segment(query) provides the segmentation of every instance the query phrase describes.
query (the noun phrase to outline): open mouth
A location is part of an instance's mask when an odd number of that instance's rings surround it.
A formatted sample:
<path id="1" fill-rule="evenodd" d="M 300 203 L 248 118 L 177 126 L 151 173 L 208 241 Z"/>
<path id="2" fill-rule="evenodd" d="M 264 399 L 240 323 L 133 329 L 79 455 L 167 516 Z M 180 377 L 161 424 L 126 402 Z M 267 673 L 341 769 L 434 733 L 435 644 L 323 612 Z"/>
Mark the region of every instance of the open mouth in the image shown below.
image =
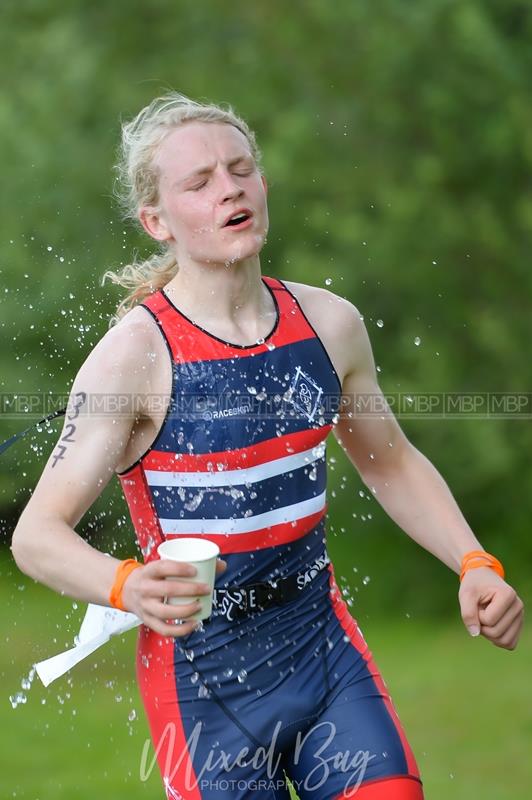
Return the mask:
<path id="1" fill-rule="evenodd" d="M 239 212 L 232 217 L 223 227 L 238 227 L 249 221 L 251 219 L 251 215 L 250 215 L 245 212 Z"/>

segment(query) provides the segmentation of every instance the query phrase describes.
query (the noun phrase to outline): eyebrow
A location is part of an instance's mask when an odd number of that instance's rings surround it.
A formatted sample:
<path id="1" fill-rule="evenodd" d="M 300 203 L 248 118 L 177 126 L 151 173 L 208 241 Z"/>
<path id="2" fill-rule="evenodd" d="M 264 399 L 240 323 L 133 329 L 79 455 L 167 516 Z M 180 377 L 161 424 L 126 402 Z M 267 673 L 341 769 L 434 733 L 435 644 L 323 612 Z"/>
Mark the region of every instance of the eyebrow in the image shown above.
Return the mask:
<path id="1" fill-rule="evenodd" d="M 184 177 L 178 180 L 177 183 L 181 184 L 191 178 L 201 175 L 207 174 L 213 171 L 214 167 L 209 165 L 207 165 L 198 168 Z M 230 167 L 238 163 L 247 159 L 253 159 L 253 156 L 249 153 L 247 154 L 243 154 L 231 159 L 225 163 Z"/>

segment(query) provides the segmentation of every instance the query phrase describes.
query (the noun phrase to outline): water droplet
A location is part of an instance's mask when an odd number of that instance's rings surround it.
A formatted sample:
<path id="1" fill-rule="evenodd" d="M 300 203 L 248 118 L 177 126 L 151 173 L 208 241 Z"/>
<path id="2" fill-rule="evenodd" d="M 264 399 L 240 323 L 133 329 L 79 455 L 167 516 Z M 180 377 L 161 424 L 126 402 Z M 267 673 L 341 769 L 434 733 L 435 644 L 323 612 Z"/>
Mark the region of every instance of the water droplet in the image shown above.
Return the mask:
<path id="1" fill-rule="evenodd" d="M 184 503 L 184 508 L 189 511 L 195 511 L 201 503 L 204 495 L 204 491 L 200 490 L 197 494 L 192 497 L 187 503 Z"/>
<path id="2" fill-rule="evenodd" d="M 326 278 L 325 281 L 325 283 L 327 286 L 332 284 L 332 279 L 330 278 Z"/>
<path id="3" fill-rule="evenodd" d="M 248 675 L 246 670 L 244 669 L 243 669 L 239 671 L 237 675 L 237 679 L 240 683 L 244 683 L 246 680 Z"/>
<path id="4" fill-rule="evenodd" d="M 321 443 L 312 448 L 312 454 L 316 459 L 324 456 L 326 449 L 326 445 L 323 441 Z M 334 464 L 334 458 L 331 457 L 330 461 Z"/>
<path id="5" fill-rule="evenodd" d="M 415 337 L 414 342 L 415 345 L 418 346 L 420 345 L 421 341 L 420 337 Z"/>
<path id="6" fill-rule="evenodd" d="M 13 708 L 15 708 L 20 704 L 24 704 L 28 701 L 26 696 L 23 692 L 19 692 L 13 696 L 10 696 L 9 699 Z"/>
<path id="7" fill-rule="evenodd" d="M 377 326 L 380 328 L 381 328 L 385 325 L 384 324 L 383 320 L 380 319 L 376 321 Z"/>

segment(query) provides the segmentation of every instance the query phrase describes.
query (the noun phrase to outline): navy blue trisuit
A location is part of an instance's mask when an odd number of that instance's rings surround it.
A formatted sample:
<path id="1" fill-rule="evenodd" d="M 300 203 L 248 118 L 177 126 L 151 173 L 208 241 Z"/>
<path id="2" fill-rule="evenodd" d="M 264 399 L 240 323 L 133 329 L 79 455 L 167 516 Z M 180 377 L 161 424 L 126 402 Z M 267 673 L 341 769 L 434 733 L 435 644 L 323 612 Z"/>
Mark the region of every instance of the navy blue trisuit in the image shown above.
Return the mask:
<path id="1" fill-rule="evenodd" d="M 363 800 L 423 800 L 423 789 L 418 767 L 391 698 L 356 619 L 352 617 L 338 587 L 326 548 L 326 439 L 336 422 L 343 388 L 328 353 L 295 296 L 280 279 L 261 276 L 275 303 L 276 322 L 268 336 L 251 345 L 230 344 L 200 327 L 181 312 L 161 288 L 140 304 L 155 322 L 164 340 L 172 366 L 172 391 L 164 422 L 151 446 L 133 465 L 118 474 L 145 563 L 157 558 L 157 545 L 170 538 L 194 536 L 216 542 L 228 567 L 216 580 L 217 601 L 211 617 L 187 637 L 164 637 L 142 624 L 139 629 L 136 666 L 138 681 L 167 798 L 198 800 L 288 800 L 287 776 L 301 800 L 334 800 L 350 796 Z M 281 582 L 290 577 L 297 590 L 281 602 L 249 608 L 238 588 Z"/>

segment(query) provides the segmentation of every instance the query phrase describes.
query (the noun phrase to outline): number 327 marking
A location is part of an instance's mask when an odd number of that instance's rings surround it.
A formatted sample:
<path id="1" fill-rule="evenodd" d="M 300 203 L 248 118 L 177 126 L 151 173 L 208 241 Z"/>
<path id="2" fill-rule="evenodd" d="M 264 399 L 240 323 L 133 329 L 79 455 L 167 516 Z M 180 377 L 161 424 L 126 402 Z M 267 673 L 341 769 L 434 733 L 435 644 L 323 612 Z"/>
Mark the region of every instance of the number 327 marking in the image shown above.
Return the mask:
<path id="1" fill-rule="evenodd" d="M 54 453 L 53 458 L 52 468 L 55 467 L 59 460 L 64 459 L 64 455 L 67 449 L 67 447 L 60 442 L 74 442 L 74 434 L 76 430 L 76 426 L 70 421 L 65 427 L 65 431 L 57 447 L 56 453 Z M 73 412 L 66 415 L 68 420 L 75 420 L 79 415 L 79 410 L 85 401 L 86 399 L 86 392 L 77 392 L 74 396 Z"/>

